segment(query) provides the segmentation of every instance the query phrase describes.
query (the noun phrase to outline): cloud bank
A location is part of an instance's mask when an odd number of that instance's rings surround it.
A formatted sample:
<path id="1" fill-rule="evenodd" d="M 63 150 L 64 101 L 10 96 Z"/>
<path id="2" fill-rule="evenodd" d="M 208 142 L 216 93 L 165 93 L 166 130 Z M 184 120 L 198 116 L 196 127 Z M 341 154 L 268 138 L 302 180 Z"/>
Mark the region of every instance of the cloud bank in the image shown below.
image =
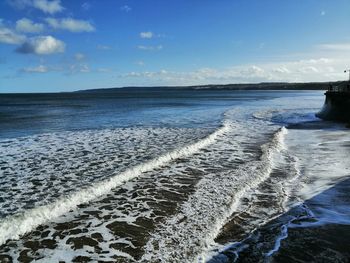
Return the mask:
<path id="1" fill-rule="evenodd" d="M 346 79 L 347 75 L 343 73 L 344 66 L 350 63 L 350 59 L 344 59 L 336 58 L 332 59 L 326 58 L 316 58 L 318 59 L 299 60 L 293 61 L 258 64 L 235 66 L 222 69 L 208 68 L 201 68 L 196 70 L 184 72 L 178 71 L 166 71 L 168 70 L 152 71 L 130 72 L 119 75 L 119 78 L 128 80 L 133 83 L 145 83 L 145 85 L 190 85 L 213 84 L 244 83 L 273 82 L 299 82 L 322 81 L 333 81 Z"/>

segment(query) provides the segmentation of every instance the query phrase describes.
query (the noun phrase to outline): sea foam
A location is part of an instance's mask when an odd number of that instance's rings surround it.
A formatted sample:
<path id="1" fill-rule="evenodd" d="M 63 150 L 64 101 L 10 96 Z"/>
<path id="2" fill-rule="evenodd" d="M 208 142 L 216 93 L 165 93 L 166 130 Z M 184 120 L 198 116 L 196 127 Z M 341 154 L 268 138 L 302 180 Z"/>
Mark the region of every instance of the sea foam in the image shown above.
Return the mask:
<path id="1" fill-rule="evenodd" d="M 146 252 L 142 259 L 145 261 L 155 261 L 160 260 L 164 262 L 169 262 L 185 260 L 196 261 L 205 261 L 207 253 L 223 225 L 239 205 L 240 199 L 245 193 L 248 190 L 255 187 L 270 175 L 273 165 L 274 156 L 280 152 L 284 147 L 284 138 L 287 133 L 287 129 L 282 127 L 273 135 L 272 140 L 261 146 L 262 154 L 259 160 L 249 162 L 240 166 L 236 170 L 231 170 L 221 173 L 214 173 L 208 174 L 201 180 L 197 186 L 197 191 L 191 196 L 187 202 L 182 205 L 178 214 L 166 221 L 162 227 L 152 236 L 146 246 Z M 248 134 L 247 127 L 242 127 L 237 123 L 231 123 L 232 127 L 231 132 L 225 136 L 222 147 L 227 147 L 227 142 L 235 138 L 237 139 L 236 148 L 240 148 L 239 144 L 245 141 L 238 136 L 244 136 Z M 243 130 L 247 133 L 243 135 L 239 132 Z M 257 127 L 250 127 L 253 129 Z"/>
<path id="2" fill-rule="evenodd" d="M 5 243 L 9 239 L 16 239 L 32 230 L 36 227 L 72 210 L 77 208 L 78 205 L 89 202 L 109 192 L 114 188 L 126 182 L 139 176 L 143 173 L 163 166 L 174 160 L 191 155 L 201 149 L 213 143 L 221 135 L 230 130 L 230 126 L 226 122 L 224 125 L 208 136 L 194 143 L 167 153 L 144 163 L 135 166 L 121 173 L 115 175 L 108 179 L 81 190 L 77 192 L 58 199 L 54 202 L 25 211 L 21 213 L 6 217 L 0 221 L 0 245 Z"/>

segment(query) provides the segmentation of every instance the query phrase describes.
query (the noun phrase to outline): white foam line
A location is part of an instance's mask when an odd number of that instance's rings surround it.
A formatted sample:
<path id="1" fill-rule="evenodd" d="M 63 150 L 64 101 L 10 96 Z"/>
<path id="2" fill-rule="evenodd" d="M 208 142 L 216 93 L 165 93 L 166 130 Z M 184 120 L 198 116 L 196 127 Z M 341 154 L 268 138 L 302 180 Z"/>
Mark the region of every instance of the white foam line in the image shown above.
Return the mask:
<path id="1" fill-rule="evenodd" d="M 314 215 L 312 211 L 305 205 L 301 205 L 301 206 L 307 213 L 307 215 L 298 217 L 295 217 L 291 219 L 285 224 L 282 225 L 280 235 L 276 238 L 274 246 L 270 251 L 265 254 L 266 257 L 270 257 L 277 252 L 278 252 L 281 246 L 281 242 L 288 237 L 288 229 L 293 226 L 293 221 L 296 220 L 304 220 L 312 218 L 314 218 Z"/>
<path id="2" fill-rule="evenodd" d="M 275 244 L 273 248 L 267 254 L 266 252 L 266 257 L 270 257 L 271 256 L 279 250 L 281 243 L 282 240 L 287 238 L 288 236 L 288 226 L 286 225 L 282 225 L 281 228 L 281 233 L 277 238 L 275 242 Z"/>
<path id="3" fill-rule="evenodd" d="M 230 217 L 238 208 L 245 193 L 250 189 L 257 187 L 261 183 L 268 178 L 271 173 L 273 169 L 273 154 L 280 152 L 281 150 L 285 148 L 284 141 L 285 136 L 288 132 L 287 128 L 283 127 L 279 129 L 277 133 L 275 133 L 273 138 L 271 142 L 267 143 L 262 146 L 263 154 L 261 159 L 263 163 L 258 167 L 263 169 L 261 175 L 263 176 L 259 176 L 257 180 L 252 181 L 246 184 L 235 196 L 234 200 L 231 204 L 225 215 L 220 219 L 217 222 L 214 226 L 211 233 L 207 238 L 207 246 L 205 250 L 197 257 L 198 261 L 206 262 L 208 260 L 209 250 L 212 244 L 214 244 L 214 240 L 220 233 L 222 226 L 227 222 Z M 266 160 L 268 165 L 262 165 Z"/>
<path id="4" fill-rule="evenodd" d="M 121 185 L 125 182 L 140 176 L 142 173 L 150 171 L 163 166 L 175 159 L 181 158 L 192 155 L 199 150 L 213 143 L 218 137 L 226 132 L 230 129 L 230 125 L 228 123 L 224 123 L 222 127 L 203 139 L 197 142 L 179 149 L 172 151 L 154 159 L 129 169 L 106 180 L 67 196 L 60 198 L 55 202 L 28 210 L 16 215 L 10 216 L 0 220 L 0 245 L 4 244 L 9 239 L 16 239 L 32 230 L 36 227 L 75 209 L 78 205 L 89 202 L 109 192 L 114 188 Z"/>

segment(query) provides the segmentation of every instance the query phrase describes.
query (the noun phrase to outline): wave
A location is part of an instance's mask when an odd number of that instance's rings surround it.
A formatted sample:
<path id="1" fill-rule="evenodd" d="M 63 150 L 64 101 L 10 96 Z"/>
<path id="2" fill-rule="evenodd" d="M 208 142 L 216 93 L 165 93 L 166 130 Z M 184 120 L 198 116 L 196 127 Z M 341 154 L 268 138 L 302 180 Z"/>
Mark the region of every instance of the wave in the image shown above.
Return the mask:
<path id="1" fill-rule="evenodd" d="M 301 109 L 281 109 L 277 110 L 275 109 L 271 109 L 260 111 L 253 113 L 252 117 L 256 119 L 256 120 L 260 120 L 271 121 L 271 122 L 287 126 L 288 125 L 298 124 L 303 123 L 315 123 L 320 122 L 320 119 L 315 116 L 316 108 L 305 108 Z"/>
<path id="2" fill-rule="evenodd" d="M 216 262 L 216 259 L 227 254 L 234 257 L 236 261 L 242 252 L 249 248 L 249 244 L 258 238 L 260 233 L 259 229 L 263 227 L 270 222 L 278 218 L 292 207 L 297 205 L 302 201 L 296 197 L 294 192 L 299 186 L 298 182 L 303 173 L 300 167 L 300 163 L 299 159 L 291 154 L 289 147 L 285 146 L 286 148 L 281 151 L 279 155 L 274 158 L 275 164 L 270 177 L 265 180 L 257 187 L 246 192 L 241 200 L 243 201 L 237 210 L 229 220 L 231 222 L 236 222 L 244 219 L 244 226 L 240 225 L 241 231 L 240 237 L 249 235 L 242 240 L 228 243 L 221 245 L 218 244 L 213 251 L 209 262 Z M 277 231 L 282 233 L 273 241 L 274 247 L 268 252 L 263 255 L 268 257 L 275 253 L 279 248 L 282 240 L 287 237 L 287 225 Z M 235 236 L 234 231 L 229 236 L 238 240 L 239 236 Z M 266 196 L 271 194 L 274 194 L 265 201 Z M 227 232 L 232 230 L 224 230 Z"/>
<path id="3" fill-rule="evenodd" d="M 281 150 L 285 148 L 284 141 L 285 136 L 288 132 L 286 128 L 282 127 L 276 131 L 269 142 L 261 146 L 262 153 L 259 160 L 246 163 L 238 167 L 237 170 L 231 170 L 222 174 L 211 174 L 202 179 L 197 187 L 197 191 L 191 196 L 187 202 L 182 205 L 178 214 L 166 221 L 160 228 L 150 239 L 145 248 L 146 252 L 141 260 L 145 261 L 158 261 L 171 262 L 184 260 L 203 261 L 209 256 L 208 251 L 213 244 L 222 227 L 228 220 L 234 211 L 239 207 L 241 199 L 248 190 L 256 187 L 267 178 L 271 174 L 274 164 L 274 158 Z M 238 126 L 234 128 L 238 131 L 241 130 Z"/>
<path id="4" fill-rule="evenodd" d="M 129 127 L 125 128 L 58 132 L 11 139 L 4 141 L 0 139 L 0 219 L 15 214 L 56 201 L 59 197 L 63 197 L 107 179 L 130 168 L 163 155 L 171 151 L 184 147 L 205 137 L 213 132 L 213 128 L 202 128 L 142 127 Z"/>
<path id="5" fill-rule="evenodd" d="M 283 152 L 285 160 L 279 169 L 283 168 L 288 176 L 275 180 L 276 184 L 281 183 L 283 187 L 283 194 L 276 197 L 283 197 L 282 202 L 285 212 L 281 211 L 276 217 L 270 218 L 267 222 L 257 226 L 249 237 L 238 242 L 227 245 L 213 255 L 213 260 L 232 256 L 237 258 L 242 255 L 243 261 L 254 259 L 275 257 L 283 244 L 283 240 L 289 238 L 287 234 L 294 233 L 289 229 L 298 228 L 311 228 L 323 226 L 328 224 L 339 225 L 349 225 L 349 208 L 347 194 L 350 185 L 347 180 L 349 173 L 349 164 L 345 161 L 348 154 L 349 134 L 342 130 L 329 128 L 324 130 L 300 130 L 290 129 L 286 142 L 288 149 Z M 287 251 L 283 248 L 282 255 Z M 260 216 L 257 212 L 253 216 Z M 241 211 L 247 212 L 241 207 Z"/>
<path id="6" fill-rule="evenodd" d="M 13 215 L 6 217 L 0 221 L 0 246 L 10 239 L 17 239 L 21 236 L 31 231 L 37 227 L 72 210 L 76 209 L 79 205 L 89 202 L 109 192 L 114 188 L 128 181 L 138 177 L 143 173 L 163 166 L 174 160 L 192 155 L 199 150 L 206 147 L 214 142 L 220 136 L 230 129 L 230 125 L 224 123 L 221 127 L 206 137 L 194 143 L 170 152 L 146 162 L 135 166 L 111 177 L 111 178 L 95 184 L 80 191 L 61 198 L 49 204 L 41 206 Z"/>

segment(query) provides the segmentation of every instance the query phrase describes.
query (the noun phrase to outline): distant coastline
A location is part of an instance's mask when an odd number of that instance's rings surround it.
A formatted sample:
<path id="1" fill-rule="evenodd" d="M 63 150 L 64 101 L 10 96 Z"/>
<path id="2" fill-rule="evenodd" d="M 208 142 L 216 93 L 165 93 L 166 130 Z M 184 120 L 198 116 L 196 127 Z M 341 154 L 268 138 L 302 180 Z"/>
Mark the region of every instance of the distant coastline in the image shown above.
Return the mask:
<path id="1" fill-rule="evenodd" d="M 282 90 L 322 90 L 326 91 L 331 85 L 334 87 L 346 84 L 349 82 L 347 81 L 334 81 L 332 82 L 300 82 L 296 83 L 284 82 L 270 82 L 254 83 L 222 84 L 191 85 L 185 86 L 129 86 L 119 87 L 105 88 L 83 89 L 72 91 L 43 92 L 29 92 L 21 93 L 17 92 L 13 93 L 9 92 L 0 92 L 0 95 L 13 94 L 35 94 L 76 93 L 107 93 L 125 90 L 132 90 L 132 89 L 145 91 L 150 90 L 157 90 L 161 89 L 178 90 L 234 90 L 238 91 L 240 90 L 244 91 L 245 90 Z"/>
<path id="2" fill-rule="evenodd" d="M 157 89 L 161 88 L 189 90 L 327 90 L 330 85 L 335 86 L 341 85 L 347 81 L 335 81 L 333 82 L 312 82 L 300 83 L 278 82 L 267 82 L 257 83 L 235 84 L 213 84 L 201 85 L 179 86 L 128 86 L 124 87 L 104 88 L 93 89 L 79 90 L 74 92 L 112 92 L 115 90 L 136 88 L 139 89 Z"/>

